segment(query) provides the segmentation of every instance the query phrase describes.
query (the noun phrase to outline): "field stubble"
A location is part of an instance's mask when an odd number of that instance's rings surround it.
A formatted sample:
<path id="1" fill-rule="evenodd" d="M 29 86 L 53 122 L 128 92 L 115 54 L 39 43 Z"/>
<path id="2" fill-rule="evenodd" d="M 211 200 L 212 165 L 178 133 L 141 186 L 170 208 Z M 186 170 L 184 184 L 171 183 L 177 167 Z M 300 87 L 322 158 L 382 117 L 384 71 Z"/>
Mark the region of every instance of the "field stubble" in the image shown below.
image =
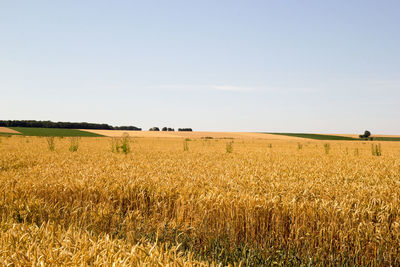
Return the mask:
<path id="1" fill-rule="evenodd" d="M 246 265 L 273 264 L 351 265 L 356 264 L 399 265 L 400 217 L 399 193 L 400 177 L 400 144 L 389 142 L 382 144 L 382 156 L 372 156 L 370 142 L 330 141 L 330 153 L 326 154 L 324 148 L 326 142 L 314 141 L 302 142 L 302 149 L 298 149 L 298 141 L 268 140 L 235 140 L 231 154 L 226 152 L 226 144 L 232 140 L 187 140 L 189 151 L 182 150 L 182 139 L 164 139 L 138 138 L 130 143 L 131 152 L 127 154 L 111 152 L 109 138 L 81 138 L 78 151 L 71 154 L 69 138 L 55 138 L 55 151 L 48 150 L 45 138 L 14 136 L 0 139 L 0 227 L 0 263 L 49 264 L 108 264 L 113 261 L 121 265 L 153 265 L 158 262 L 162 265 L 197 265 L 239 263 Z M 64 260 L 56 263 L 57 256 Z"/>

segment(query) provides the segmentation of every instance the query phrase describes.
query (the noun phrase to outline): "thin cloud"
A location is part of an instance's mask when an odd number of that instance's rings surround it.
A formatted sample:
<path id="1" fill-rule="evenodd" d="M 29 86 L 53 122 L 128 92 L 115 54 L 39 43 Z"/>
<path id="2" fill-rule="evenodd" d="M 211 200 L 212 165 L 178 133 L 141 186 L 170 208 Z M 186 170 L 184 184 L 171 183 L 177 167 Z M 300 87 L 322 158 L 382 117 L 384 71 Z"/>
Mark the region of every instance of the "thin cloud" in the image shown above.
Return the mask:
<path id="1" fill-rule="evenodd" d="M 266 86 L 248 86 L 226 85 L 218 85 L 184 84 L 166 84 L 162 85 L 149 86 L 146 88 L 151 89 L 159 89 L 175 91 L 210 91 L 233 92 L 256 92 L 279 93 L 297 93 L 306 94 L 315 93 L 321 91 L 321 89 L 315 88 L 301 87 L 279 86 L 270 87 Z"/>
<path id="2" fill-rule="evenodd" d="M 376 80 L 374 81 L 370 81 L 372 82 L 368 83 L 379 90 L 384 89 L 400 89 L 400 80 Z"/>
<path id="3" fill-rule="evenodd" d="M 235 86 L 225 85 L 214 85 L 210 87 L 216 90 L 222 91 L 239 92 L 243 92 L 254 91 L 260 88 L 250 87 Z"/>
<path id="4" fill-rule="evenodd" d="M 166 85 L 150 86 L 147 88 L 154 89 L 161 89 L 178 90 L 197 91 L 202 90 L 217 91 L 238 92 L 242 92 L 257 91 L 263 88 L 259 87 L 248 87 L 244 86 L 222 85 L 204 85 L 182 84 L 172 84 L 170 85 Z"/>

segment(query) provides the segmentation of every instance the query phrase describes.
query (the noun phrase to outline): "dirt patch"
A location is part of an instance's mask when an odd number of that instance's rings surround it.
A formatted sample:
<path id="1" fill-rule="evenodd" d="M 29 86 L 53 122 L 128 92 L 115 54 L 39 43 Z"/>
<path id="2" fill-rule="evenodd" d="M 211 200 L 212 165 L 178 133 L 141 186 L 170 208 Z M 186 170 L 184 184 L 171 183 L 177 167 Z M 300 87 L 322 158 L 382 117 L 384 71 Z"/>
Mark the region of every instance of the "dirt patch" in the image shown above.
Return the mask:
<path id="1" fill-rule="evenodd" d="M 14 130 L 6 127 L 0 127 L 0 133 L 9 133 L 16 134 L 20 134 L 20 132 Z"/>

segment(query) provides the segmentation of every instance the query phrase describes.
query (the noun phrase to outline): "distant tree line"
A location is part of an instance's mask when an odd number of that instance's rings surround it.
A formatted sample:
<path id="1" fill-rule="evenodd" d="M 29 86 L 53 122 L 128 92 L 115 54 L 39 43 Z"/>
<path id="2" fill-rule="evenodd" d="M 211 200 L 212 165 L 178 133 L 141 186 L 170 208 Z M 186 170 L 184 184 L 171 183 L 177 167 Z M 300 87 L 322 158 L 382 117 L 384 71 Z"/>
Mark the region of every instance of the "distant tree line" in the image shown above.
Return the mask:
<path id="1" fill-rule="evenodd" d="M 143 129 L 133 126 L 110 126 L 113 127 L 114 130 L 131 130 L 136 131 L 140 131 Z"/>
<path id="2" fill-rule="evenodd" d="M 175 131 L 175 129 L 174 128 L 164 127 L 163 126 L 162 131 Z"/>
<path id="3" fill-rule="evenodd" d="M 193 131 L 192 128 L 179 128 L 178 131 L 191 131 L 189 132 Z"/>
<path id="4" fill-rule="evenodd" d="M 161 130 L 162 131 L 175 131 L 175 129 L 174 128 L 164 127 Z M 178 131 L 193 131 L 192 128 L 178 128 Z M 160 131 L 160 129 L 159 127 L 153 127 L 148 130 L 150 131 Z"/>
<path id="5" fill-rule="evenodd" d="M 0 120 L 0 126 L 7 127 L 18 127 L 51 128 L 77 129 L 94 129 L 117 130 L 131 130 L 140 131 L 143 129 L 133 126 L 113 126 L 106 124 L 102 124 L 82 122 L 57 122 L 47 121 L 25 120 Z"/>

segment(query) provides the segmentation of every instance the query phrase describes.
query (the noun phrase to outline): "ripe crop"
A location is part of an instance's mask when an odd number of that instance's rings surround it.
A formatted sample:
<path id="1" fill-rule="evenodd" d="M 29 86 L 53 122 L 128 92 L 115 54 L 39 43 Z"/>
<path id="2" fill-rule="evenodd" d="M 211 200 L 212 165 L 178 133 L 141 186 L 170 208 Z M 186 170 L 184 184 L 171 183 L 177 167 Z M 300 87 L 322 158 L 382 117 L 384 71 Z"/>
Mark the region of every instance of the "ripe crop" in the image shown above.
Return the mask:
<path id="1" fill-rule="evenodd" d="M 113 153 L 110 149 L 110 138 L 80 138 L 78 151 L 71 153 L 69 138 L 55 138 L 54 150 L 49 150 L 46 138 L 13 136 L 1 140 L 0 153 L 0 263 L 6 265 L 11 263 L 25 265 L 39 264 L 78 265 L 83 264 L 152 265 L 201 265 L 216 264 L 269 265 L 273 264 L 348 265 L 399 265 L 400 221 L 400 144 L 393 142 L 381 143 L 383 154 L 378 157 L 372 155 L 370 142 L 336 141 L 306 141 L 299 150 L 297 140 L 265 140 L 251 139 L 235 140 L 233 149 L 228 153 L 226 140 L 214 139 L 191 139 L 189 150 L 183 151 L 181 138 L 138 138 L 130 144 L 130 153 Z M 328 143 L 329 153 L 325 152 Z"/>

